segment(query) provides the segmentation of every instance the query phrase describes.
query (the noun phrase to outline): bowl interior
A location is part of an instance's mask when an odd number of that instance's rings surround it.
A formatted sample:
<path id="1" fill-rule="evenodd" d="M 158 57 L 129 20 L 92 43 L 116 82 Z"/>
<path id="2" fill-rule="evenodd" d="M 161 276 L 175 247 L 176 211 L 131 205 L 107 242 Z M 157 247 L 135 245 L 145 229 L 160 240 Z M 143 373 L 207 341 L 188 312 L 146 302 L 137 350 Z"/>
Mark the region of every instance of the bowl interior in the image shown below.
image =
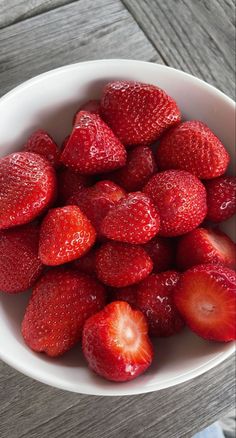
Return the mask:
<path id="1" fill-rule="evenodd" d="M 123 79 L 136 80 L 157 85 L 166 90 L 178 103 L 185 119 L 198 119 L 208 124 L 230 152 L 232 157 L 229 173 L 235 168 L 234 146 L 235 142 L 235 107 L 233 101 L 219 91 L 198 79 L 179 71 L 160 65 L 137 61 L 121 60 L 105 60 L 71 65 L 43 74 L 21 85 L 0 99 L 0 157 L 21 148 L 28 136 L 34 129 L 43 128 L 49 132 L 59 144 L 70 131 L 73 114 L 82 102 L 99 97 L 104 84 L 113 79 Z M 75 392 L 99 395 L 119 395 L 136 394 L 165 388 L 185 381 L 206 371 L 224 360 L 234 351 L 234 343 L 223 344 L 204 341 L 187 330 L 171 338 L 155 340 L 155 359 L 153 365 L 146 374 L 131 382 L 120 384 L 108 382 L 90 372 L 78 346 L 57 360 L 49 359 L 45 355 L 33 353 L 24 344 L 20 331 L 20 326 L 29 293 L 14 296 L 0 295 L 0 357 L 16 369 L 36 379 L 51 385 Z M 235 239 L 234 220 L 230 219 L 221 227 Z"/>

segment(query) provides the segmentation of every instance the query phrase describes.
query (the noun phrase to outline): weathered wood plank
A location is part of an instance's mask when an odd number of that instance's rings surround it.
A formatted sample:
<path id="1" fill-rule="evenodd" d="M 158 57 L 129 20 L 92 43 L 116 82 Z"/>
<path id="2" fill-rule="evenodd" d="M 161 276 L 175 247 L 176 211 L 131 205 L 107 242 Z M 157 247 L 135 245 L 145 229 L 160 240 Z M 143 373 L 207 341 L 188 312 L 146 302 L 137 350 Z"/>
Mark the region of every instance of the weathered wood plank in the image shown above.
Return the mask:
<path id="1" fill-rule="evenodd" d="M 196 432 L 222 416 L 231 408 L 234 402 L 234 378 L 235 370 L 234 358 L 232 357 L 212 371 L 185 384 L 162 391 L 130 397 L 93 397 L 61 391 L 38 383 L 22 375 L 0 362 L 0 383 L 1 389 L 0 420 L 0 438 L 41 438 L 50 436 L 52 438 L 144 438 L 162 437 L 181 438 L 190 438 Z M 222 387 L 225 391 L 222 397 Z M 204 392 L 203 388 L 208 388 Z"/>
<path id="2" fill-rule="evenodd" d="M 8 26 L 12 24 L 34 16 L 61 6 L 72 2 L 74 0 L 11 0 L 9 3 L 9 0 L 0 0 L 0 28 Z"/>
<path id="3" fill-rule="evenodd" d="M 235 87 L 234 72 L 234 41 L 235 29 L 233 24 L 234 18 L 234 4 L 229 0 L 217 0 L 213 1 L 203 0 L 199 1 L 179 0 L 170 0 L 166 1 L 158 0 L 122 0 L 124 4 L 132 14 L 153 45 L 168 65 L 178 68 L 191 73 L 203 79 L 216 86 L 231 96 L 233 96 Z"/>
<path id="4" fill-rule="evenodd" d="M 81 0 L 79 1 L 0 30 L 0 94 L 4 94 L 8 90 L 23 81 L 42 72 L 67 64 L 90 59 L 103 58 L 127 58 L 142 59 L 162 62 L 152 45 L 148 40 L 120 1 L 108 0 Z"/>

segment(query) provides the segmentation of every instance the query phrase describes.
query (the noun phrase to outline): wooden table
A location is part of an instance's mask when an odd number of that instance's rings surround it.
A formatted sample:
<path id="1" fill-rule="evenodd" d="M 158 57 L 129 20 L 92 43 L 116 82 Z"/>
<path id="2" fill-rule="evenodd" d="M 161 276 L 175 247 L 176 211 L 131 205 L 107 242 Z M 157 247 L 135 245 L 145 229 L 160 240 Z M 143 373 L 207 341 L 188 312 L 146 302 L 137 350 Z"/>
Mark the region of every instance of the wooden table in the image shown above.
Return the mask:
<path id="1" fill-rule="evenodd" d="M 191 73 L 211 83 L 232 97 L 234 89 L 234 62 L 233 55 L 234 33 L 234 0 L 75 0 L 0 0 L 0 94 L 2 95 L 23 81 L 42 72 L 70 63 L 91 59 L 106 58 L 132 58 L 167 64 Z M 128 397 L 94 397 L 64 392 L 44 385 L 23 376 L 0 361 L 0 437 L 5 438 L 79 438 L 139 438 L 180 438 L 189 437 L 225 414 L 233 407 L 235 366 L 233 356 L 215 369 L 183 385 L 153 393 Z"/>

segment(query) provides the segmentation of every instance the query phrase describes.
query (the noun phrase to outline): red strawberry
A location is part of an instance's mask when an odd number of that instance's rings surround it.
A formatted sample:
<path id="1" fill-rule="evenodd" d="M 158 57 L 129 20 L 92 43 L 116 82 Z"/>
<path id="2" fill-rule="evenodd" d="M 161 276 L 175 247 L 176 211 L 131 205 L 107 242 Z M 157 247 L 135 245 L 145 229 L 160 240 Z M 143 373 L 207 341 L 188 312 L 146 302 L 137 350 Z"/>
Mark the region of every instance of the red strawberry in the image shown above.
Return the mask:
<path id="1" fill-rule="evenodd" d="M 100 104 L 99 100 L 90 100 L 86 102 L 81 106 L 79 108 L 76 112 L 73 118 L 73 125 L 75 124 L 77 116 L 78 115 L 80 111 L 86 111 L 95 114 L 99 115 L 100 105 Z"/>
<path id="2" fill-rule="evenodd" d="M 148 322 L 150 335 L 168 337 L 180 331 L 184 325 L 183 321 L 175 305 L 173 296 L 175 287 L 179 280 L 180 276 L 177 271 L 168 271 L 158 274 L 152 274 L 142 281 L 137 288 L 137 297 L 136 302 L 139 309 L 143 312 L 146 317 Z"/>
<path id="3" fill-rule="evenodd" d="M 180 169 L 188 171 L 203 179 L 210 179 L 224 174 L 229 163 L 230 158 L 228 153 L 221 142 L 205 124 L 199 121 L 193 121 L 191 120 L 178 125 L 164 135 L 157 150 L 157 162 L 161 169 Z"/>
<path id="4" fill-rule="evenodd" d="M 155 207 L 147 196 L 141 192 L 128 193 L 129 194 L 121 199 L 114 208 L 110 210 L 101 223 L 101 233 L 107 238 L 123 242 L 139 244 L 145 243 L 156 235 L 159 229 L 160 223 L 159 215 Z"/>
<path id="5" fill-rule="evenodd" d="M 157 174 L 152 177 L 144 188 L 144 192 L 149 196 L 159 211 L 161 223 L 159 233 L 163 236 L 177 236 L 188 232 L 197 227 L 202 222 L 206 215 L 207 210 L 206 201 L 206 191 L 204 186 L 198 178 L 188 172 L 177 170 L 169 170 Z"/>
<path id="6" fill-rule="evenodd" d="M 40 129 L 34 132 L 33 133 L 29 138 L 26 143 L 24 147 L 24 151 L 29 152 L 37 153 L 45 158 L 50 162 L 52 166 L 57 167 L 58 167 L 59 163 L 59 157 L 60 153 L 58 148 L 56 144 L 52 138 L 46 131 Z"/>
<path id="7" fill-rule="evenodd" d="M 103 310 L 89 318 L 84 325 L 82 341 L 83 352 L 90 368 L 101 376 L 113 381 L 119 382 L 131 380 L 146 371 L 151 364 L 153 357 L 153 348 L 147 334 L 148 327 L 145 318 L 140 311 L 132 309 L 128 303 L 117 301 L 106 306 Z"/>
<path id="8" fill-rule="evenodd" d="M 46 159 L 37 154 L 25 152 L 17 152 L 0 159 L 0 229 L 12 227 L 30 222 L 46 209 L 54 199 L 56 190 L 56 182 L 55 173 L 53 168 Z"/>
<path id="9" fill-rule="evenodd" d="M 233 269 L 236 268 L 236 251 L 234 242 L 224 233 L 216 229 L 208 228 L 198 228 L 183 236 L 179 241 L 177 251 L 177 262 L 178 266 L 181 270 L 185 270 L 195 265 L 206 263 L 215 264 L 223 264 Z"/>
<path id="10" fill-rule="evenodd" d="M 122 288 L 115 288 L 109 291 L 109 295 L 110 301 L 124 301 L 129 303 L 131 307 L 137 308 L 137 285 L 135 284 L 136 285 L 129 286 Z"/>
<path id="11" fill-rule="evenodd" d="M 224 176 L 217 178 L 210 181 L 206 181 L 205 185 L 207 193 L 207 205 L 208 209 L 206 218 L 211 221 L 216 222 L 220 222 L 228 219 L 236 213 L 236 177 L 232 176 Z"/>
<path id="12" fill-rule="evenodd" d="M 127 162 L 125 166 L 109 175 L 109 179 L 113 180 L 129 192 L 141 190 L 143 186 L 147 183 L 148 179 L 157 171 L 154 155 L 150 147 L 146 146 L 138 146 L 128 152 L 127 158 Z"/>
<path id="13" fill-rule="evenodd" d="M 173 267 L 175 259 L 175 253 L 176 245 L 174 239 L 170 239 L 162 237 L 156 236 L 144 245 L 144 248 L 151 258 L 153 262 L 153 271 L 157 273 L 160 272 L 165 271 Z"/>
<path id="14" fill-rule="evenodd" d="M 230 341 L 236 339 L 236 308 L 235 304 L 236 296 L 236 273 L 232 270 L 222 266 L 205 264 L 196 266 L 190 269 L 183 274 L 176 288 L 174 298 L 177 306 L 181 314 L 190 328 L 200 336 L 206 339 L 218 341 Z"/>
<path id="15" fill-rule="evenodd" d="M 38 256 L 39 230 L 38 226 L 35 224 L 29 224 L 13 229 L 0 231 L 0 291 L 10 293 L 15 293 L 22 292 L 31 287 L 41 274 L 43 266 Z"/>
<path id="16" fill-rule="evenodd" d="M 45 265 L 60 265 L 75 259 L 81 256 L 94 244 L 96 236 L 96 232 L 88 219 L 77 206 L 67 206 L 65 207 L 51 209 L 43 220 L 40 231 L 39 254 L 40 258 Z"/>
<path id="17" fill-rule="evenodd" d="M 83 256 L 77 259 L 73 262 L 73 266 L 80 271 L 92 276 L 96 276 L 96 267 L 95 263 L 96 253 L 96 248 L 92 247 L 94 248 L 89 249 L 91 250 Z"/>
<path id="18" fill-rule="evenodd" d="M 70 135 L 69 135 L 65 137 L 61 145 L 61 150 L 60 148 L 61 152 L 65 149 L 65 145 L 66 146 L 68 141 L 70 137 Z"/>
<path id="19" fill-rule="evenodd" d="M 144 144 L 149 144 L 155 141 L 166 129 L 180 121 L 181 117 L 180 111 L 175 101 L 165 93 L 165 91 L 155 86 L 131 81 L 116 81 L 107 84 L 104 89 L 101 104 L 101 115 L 111 128 L 115 134 L 123 144 L 127 145 Z"/>
<path id="20" fill-rule="evenodd" d="M 72 170 L 68 168 L 64 168 L 64 169 L 59 170 L 57 174 L 58 188 L 58 200 L 60 204 L 61 205 L 65 204 L 71 196 L 78 192 L 80 190 L 90 185 L 91 183 L 90 179 L 88 176 L 82 175 L 77 172 L 73 172 Z"/>
<path id="21" fill-rule="evenodd" d="M 76 118 L 76 121 L 71 135 L 61 155 L 61 161 L 67 166 L 84 174 L 93 174 L 110 171 L 116 169 L 125 165 L 126 161 L 126 152 L 124 147 L 109 128 L 97 114 L 93 114 L 86 111 L 80 111 Z"/>
<path id="22" fill-rule="evenodd" d="M 98 182 L 93 186 L 75 193 L 68 201 L 67 204 L 78 205 L 83 212 L 91 221 L 97 232 L 99 237 L 101 237 L 101 224 L 103 219 L 106 215 L 117 203 L 125 194 L 124 190 L 114 183 L 110 181 L 105 180 Z"/>
<path id="23" fill-rule="evenodd" d="M 109 242 L 104 244 L 97 250 L 96 259 L 96 270 L 98 278 L 107 285 L 114 287 L 124 287 L 138 282 L 145 278 L 152 270 L 153 265 L 151 259 L 143 248 L 137 245 L 132 245 L 116 242 Z"/>
<path id="24" fill-rule="evenodd" d="M 50 356 L 58 356 L 63 354 L 81 339 L 83 326 L 87 318 L 99 311 L 105 306 L 105 291 L 102 285 L 95 280 L 84 274 L 76 272 L 68 268 L 58 268 L 49 271 L 41 278 L 35 286 L 26 310 L 22 324 L 22 334 L 27 345 L 33 350 L 40 352 L 44 352 Z"/>

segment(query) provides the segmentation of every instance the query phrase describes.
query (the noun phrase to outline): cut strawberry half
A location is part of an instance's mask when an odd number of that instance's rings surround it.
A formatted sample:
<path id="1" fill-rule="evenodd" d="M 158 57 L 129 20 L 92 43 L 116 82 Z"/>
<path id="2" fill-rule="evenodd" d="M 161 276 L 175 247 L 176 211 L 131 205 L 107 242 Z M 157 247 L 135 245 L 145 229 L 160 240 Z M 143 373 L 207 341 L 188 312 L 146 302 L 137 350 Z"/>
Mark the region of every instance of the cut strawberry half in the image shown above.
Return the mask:
<path id="1" fill-rule="evenodd" d="M 88 362 L 90 368 L 98 374 L 109 380 L 120 382 L 125 381 L 132 380 L 145 371 L 151 364 L 153 357 L 153 349 L 150 341 L 148 337 L 148 327 L 144 316 L 140 311 L 132 309 L 129 304 L 121 301 L 116 301 L 106 306 L 104 310 L 89 318 L 86 322 L 83 330 L 82 345 L 84 354 Z"/>
<path id="2" fill-rule="evenodd" d="M 230 341 L 236 339 L 236 272 L 227 268 L 215 265 L 205 265 L 199 265 L 186 271 L 182 276 L 176 288 L 174 297 L 176 305 L 179 311 L 189 327 L 197 334 L 205 339 L 219 341 Z"/>

